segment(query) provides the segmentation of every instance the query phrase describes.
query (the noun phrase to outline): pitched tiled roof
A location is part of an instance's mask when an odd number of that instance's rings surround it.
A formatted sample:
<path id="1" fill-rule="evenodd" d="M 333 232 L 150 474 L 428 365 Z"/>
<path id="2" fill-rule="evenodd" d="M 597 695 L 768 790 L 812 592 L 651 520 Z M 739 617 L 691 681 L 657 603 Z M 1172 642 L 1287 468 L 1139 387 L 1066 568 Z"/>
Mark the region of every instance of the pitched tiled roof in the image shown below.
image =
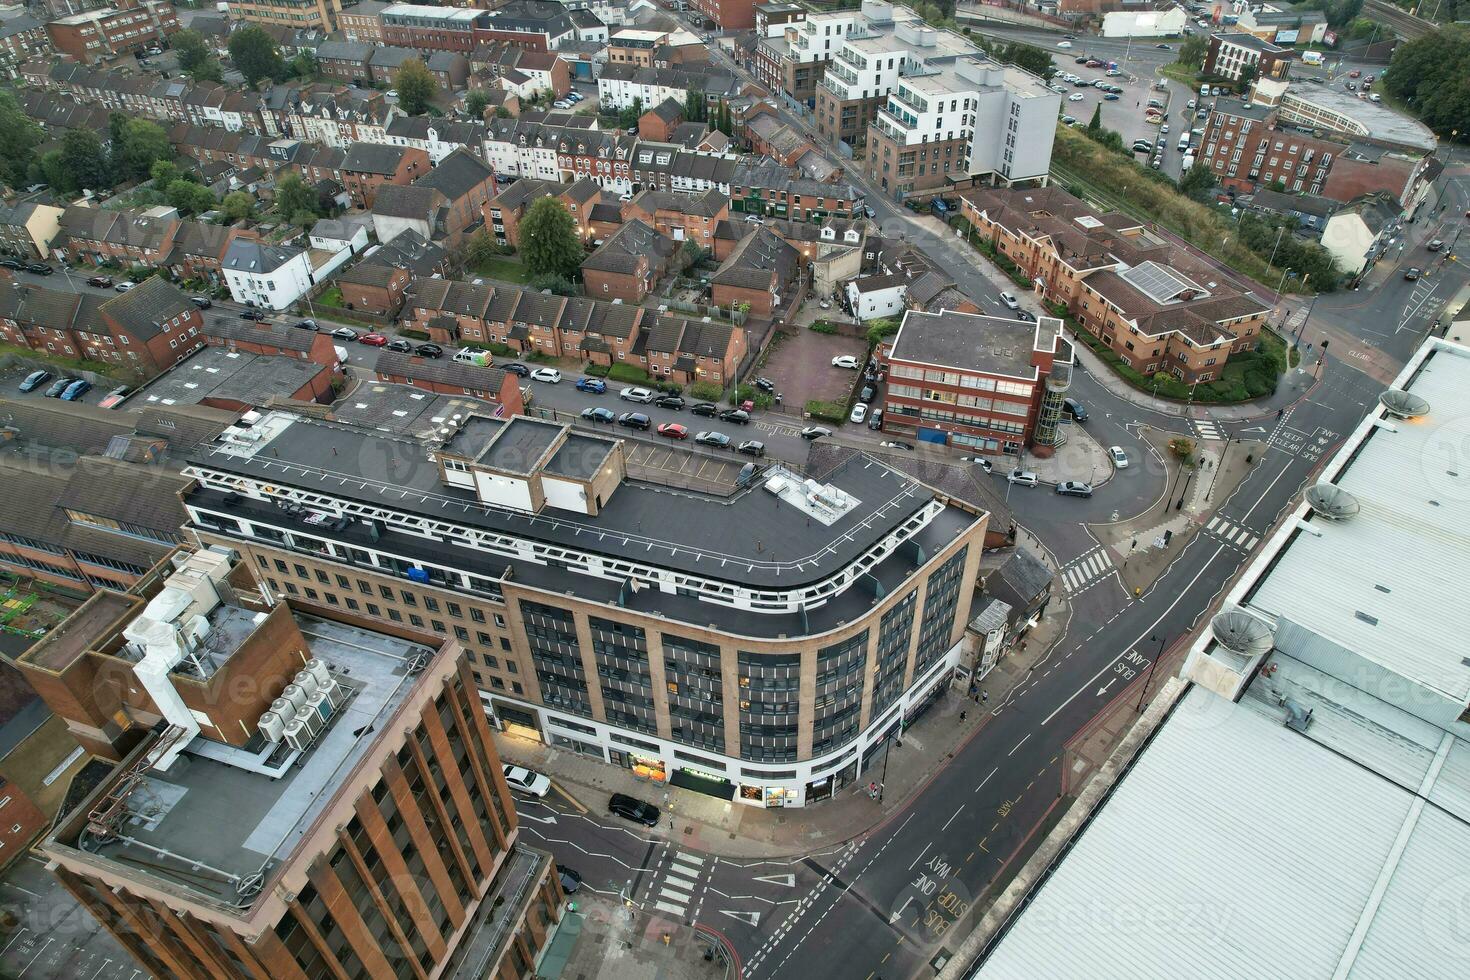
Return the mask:
<path id="1" fill-rule="evenodd" d="M 416 186 L 437 189 L 449 202 L 455 202 L 491 178 L 494 170 L 467 149 L 461 148 L 451 153 L 429 171 L 414 182 Z"/>
<path id="2" fill-rule="evenodd" d="M 612 273 L 627 274 L 636 272 L 640 265 L 640 259 L 647 257 L 655 268 L 660 267 L 665 259 L 674 251 L 675 244 L 640 220 L 634 219 L 624 224 L 606 240 L 602 246 L 582 263 L 582 268 Z"/>
<path id="3" fill-rule="evenodd" d="M 181 314 L 195 309 L 187 295 L 159 275 L 149 277 L 130 290 L 111 299 L 101 307 L 101 312 L 137 336 L 146 340 L 160 332 L 164 322 Z"/>
<path id="4" fill-rule="evenodd" d="M 365 142 L 355 142 L 349 149 L 346 157 L 343 162 L 342 169 L 347 171 L 385 175 L 395 175 L 404 156 L 409 151 L 407 147 Z"/>
<path id="5" fill-rule="evenodd" d="M 462 363 L 451 360 L 437 360 L 418 358 L 409 354 L 384 350 L 379 355 L 376 366 L 379 376 L 402 377 L 445 384 L 469 390 L 497 392 L 502 388 L 506 375 L 501 368 Z"/>
<path id="6" fill-rule="evenodd" d="M 712 278 L 712 284 L 743 288 L 768 290 L 791 279 L 797 270 L 798 254 L 796 249 L 770 230 L 762 227 L 739 243 Z"/>

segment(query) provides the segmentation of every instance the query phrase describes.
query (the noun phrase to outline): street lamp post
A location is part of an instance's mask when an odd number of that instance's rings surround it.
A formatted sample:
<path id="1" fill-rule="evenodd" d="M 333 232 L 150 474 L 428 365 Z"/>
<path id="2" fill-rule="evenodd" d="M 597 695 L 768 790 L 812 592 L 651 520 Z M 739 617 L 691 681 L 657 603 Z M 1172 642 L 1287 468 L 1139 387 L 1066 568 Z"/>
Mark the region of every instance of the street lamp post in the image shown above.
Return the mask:
<path id="1" fill-rule="evenodd" d="M 1161 636 L 1151 635 L 1150 640 L 1158 639 L 1159 648 L 1146 674 L 1145 681 L 1136 710 L 1141 714 L 1151 683 L 1151 679 L 1164 650 L 1165 638 Z"/>
<path id="2" fill-rule="evenodd" d="M 1278 236 L 1274 244 L 1270 259 L 1268 261 L 1268 268 L 1274 265 L 1274 258 L 1276 254 L 1285 229 L 1284 223 L 1278 230 Z M 1279 294 L 1279 286 L 1277 291 Z"/>
<path id="3" fill-rule="evenodd" d="M 1306 323 L 1309 319 L 1317 299 L 1320 294 L 1314 294 L 1301 323 L 1299 325 L 1293 340 L 1293 350 L 1298 348 L 1301 336 Z"/>

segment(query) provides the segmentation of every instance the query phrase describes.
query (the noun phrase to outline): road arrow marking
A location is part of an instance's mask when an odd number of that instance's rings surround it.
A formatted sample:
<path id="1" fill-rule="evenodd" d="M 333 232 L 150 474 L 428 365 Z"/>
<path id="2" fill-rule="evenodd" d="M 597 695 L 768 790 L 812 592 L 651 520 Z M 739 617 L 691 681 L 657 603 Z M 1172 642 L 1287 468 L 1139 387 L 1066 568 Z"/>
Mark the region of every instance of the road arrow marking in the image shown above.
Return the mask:
<path id="1" fill-rule="evenodd" d="M 1107 683 L 1098 689 L 1097 696 L 1101 696 L 1106 693 L 1116 679 L 1117 678 L 1111 678 Z"/>
<path id="2" fill-rule="evenodd" d="M 789 872 L 788 874 L 756 877 L 752 880 L 787 887 L 794 887 L 795 883 L 795 875 Z"/>
<path id="3" fill-rule="evenodd" d="M 1263 426 L 1249 428 L 1240 430 L 1241 434 L 1255 432 L 1260 432 L 1264 433 L 1267 429 Z"/>
<path id="4" fill-rule="evenodd" d="M 914 898 L 910 895 L 897 910 L 890 915 L 890 926 L 899 920 L 910 903 Z"/>
<path id="5" fill-rule="evenodd" d="M 725 910 L 721 910 L 721 913 L 743 921 L 753 927 L 757 927 L 760 917 L 760 913 L 754 912 Z"/>
<path id="6" fill-rule="evenodd" d="M 541 817 L 533 816 L 523 813 L 518 813 L 519 818 L 523 820 L 529 820 L 537 823 L 548 824 L 556 824 L 557 820 L 555 816 L 547 817 Z"/>

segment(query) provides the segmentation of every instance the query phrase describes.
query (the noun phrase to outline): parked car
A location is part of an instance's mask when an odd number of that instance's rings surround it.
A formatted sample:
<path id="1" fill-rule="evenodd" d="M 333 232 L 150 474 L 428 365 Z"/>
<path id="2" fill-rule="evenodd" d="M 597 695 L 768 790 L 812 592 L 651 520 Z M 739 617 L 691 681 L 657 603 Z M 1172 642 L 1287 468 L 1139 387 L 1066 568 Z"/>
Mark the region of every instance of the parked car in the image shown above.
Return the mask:
<path id="1" fill-rule="evenodd" d="M 1071 416 L 1076 422 L 1086 422 L 1088 415 L 1085 405 L 1076 399 L 1068 397 L 1064 399 L 1063 406 L 1064 413 Z"/>
<path id="2" fill-rule="evenodd" d="M 768 378 L 762 377 L 755 377 L 752 382 L 755 387 L 767 393 L 774 393 L 776 389 L 775 382 Z"/>
<path id="3" fill-rule="evenodd" d="M 655 400 L 653 404 L 658 407 L 676 411 L 682 410 L 685 406 L 685 401 L 681 396 L 670 394 L 659 395 Z"/>
<path id="4" fill-rule="evenodd" d="M 1024 310 L 1016 310 L 1014 313 L 1016 320 L 1024 322 L 1035 322 L 1035 316 L 1028 311 Z"/>
<path id="5" fill-rule="evenodd" d="M 962 456 L 960 460 L 972 463 L 981 468 L 984 473 L 991 474 L 993 471 L 993 464 L 989 458 L 982 456 Z"/>
<path id="6" fill-rule="evenodd" d="M 880 442 L 881 447 L 911 451 L 915 449 L 914 445 L 903 441 L 892 440 Z"/>
<path id="7" fill-rule="evenodd" d="M 532 371 L 530 375 L 531 379 L 538 382 L 550 384 L 558 384 L 561 380 L 561 373 L 556 369 L 543 367 Z"/>
<path id="8" fill-rule="evenodd" d="M 428 343 L 424 343 L 415 347 L 413 352 L 417 356 L 433 359 L 441 358 L 443 354 L 443 349 L 436 344 Z"/>
<path id="9" fill-rule="evenodd" d="M 1419 279 L 1421 275 L 1421 270 L 1416 267 L 1411 267 L 1403 273 L 1404 280 L 1411 281 L 1415 281 Z"/>
<path id="10" fill-rule="evenodd" d="M 358 331 L 348 327 L 341 327 L 330 331 L 330 336 L 347 341 L 352 342 L 358 341 L 359 335 Z"/>
<path id="11" fill-rule="evenodd" d="M 656 396 L 655 392 L 649 389 L 641 387 L 632 387 L 623 389 L 619 393 L 619 399 L 637 403 L 647 404 L 653 402 Z"/>
<path id="12" fill-rule="evenodd" d="M 677 440 L 685 440 L 688 436 L 689 432 L 686 426 L 678 423 L 665 423 L 658 426 L 656 431 L 658 435 Z"/>
<path id="13" fill-rule="evenodd" d="M 388 343 L 388 339 L 385 335 L 377 333 L 367 333 L 359 337 L 358 342 L 364 345 L 375 347 L 385 347 Z"/>
<path id="14" fill-rule="evenodd" d="M 701 431 L 693 438 L 697 444 L 726 449 L 731 448 L 731 439 L 723 433 L 716 431 Z"/>
<path id="15" fill-rule="evenodd" d="M 1008 308 L 1012 310 L 1016 310 L 1020 308 L 1019 301 L 1016 296 L 1008 291 L 1001 291 L 1000 298 L 1003 304 Z"/>
<path id="16" fill-rule="evenodd" d="M 647 431 L 651 424 L 651 420 L 646 414 L 635 412 L 626 412 L 617 416 L 617 424 L 642 431 Z"/>
<path id="17" fill-rule="evenodd" d="M 869 416 L 867 424 L 870 430 L 881 430 L 884 411 L 880 408 L 872 411 Z"/>
<path id="18" fill-rule="evenodd" d="M 861 424 L 865 422 L 868 408 L 867 404 L 860 402 L 853 407 L 849 417 L 850 422 L 856 424 Z"/>
<path id="19" fill-rule="evenodd" d="M 58 397 L 73 383 L 78 379 L 63 377 L 55 380 L 44 392 L 44 396 L 50 398 Z"/>
<path id="20" fill-rule="evenodd" d="M 110 409 L 114 408 L 122 402 L 133 390 L 127 386 L 120 386 L 107 393 L 99 402 L 98 407 L 105 409 Z"/>
<path id="21" fill-rule="evenodd" d="M 584 376 L 577 379 L 575 383 L 575 389 L 582 391 L 597 394 L 603 394 L 606 390 L 606 382 L 599 378 L 587 377 Z"/>
<path id="22" fill-rule="evenodd" d="M 0 258 L 0 267 L 16 270 L 21 270 L 24 264 L 13 258 L 7 257 L 5 258 Z"/>
<path id="23" fill-rule="evenodd" d="M 1117 101 L 1121 98 L 1117 93 L 1109 92 L 1103 96 L 1103 101 Z"/>
<path id="24" fill-rule="evenodd" d="M 742 425 L 749 424 L 751 417 L 749 413 L 741 409 L 727 409 L 719 413 L 719 419 L 733 424 Z"/>
<path id="25" fill-rule="evenodd" d="M 870 404 L 876 396 L 874 385 L 868 384 L 863 386 L 859 394 L 859 401 L 865 405 Z"/>
<path id="26" fill-rule="evenodd" d="M 48 264 L 42 263 L 27 263 L 24 270 L 37 275 L 49 276 L 54 273 L 54 268 Z"/>
<path id="27" fill-rule="evenodd" d="M 510 764 L 503 764 L 502 769 L 507 785 L 513 790 L 537 797 L 545 797 L 551 788 L 551 780 L 545 775 L 526 768 Z"/>
<path id="28" fill-rule="evenodd" d="M 191 303 L 201 310 L 212 308 L 213 303 L 210 298 L 203 296 L 192 296 L 190 299 Z"/>
<path id="29" fill-rule="evenodd" d="M 736 448 L 739 453 L 756 457 L 764 457 L 765 453 L 765 447 L 763 442 L 756 440 L 746 440 Z"/>
<path id="30" fill-rule="evenodd" d="M 525 378 L 531 376 L 531 369 L 523 363 L 511 361 L 499 366 L 504 370 L 521 378 Z"/>
<path id="31" fill-rule="evenodd" d="M 1429 242 L 1426 247 L 1429 252 L 1439 252 L 1444 246 L 1443 240 L 1436 239 Z"/>
<path id="32" fill-rule="evenodd" d="M 24 392 L 29 392 L 34 390 L 52 378 L 51 372 L 43 370 L 36 370 L 27 375 L 19 385 L 19 391 Z"/>
<path id="33" fill-rule="evenodd" d="M 249 321 L 263 321 L 267 319 L 266 314 L 260 311 L 252 309 L 245 309 L 240 314 L 240 318 Z M 316 330 L 317 327 L 314 321 L 301 321 L 295 326 L 305 329 Z M 121 288 L 125 285 L 131 287 L 131 284 L 123 283 L 118 283 L 118 291 L 126 291 Z"/>
<path id="34" fill-rule="evenodd" d="M 853 355 L 839 355 L 832 358 L 831 363 L 832 366 L 851 370 L 857 370 L 860 366 L 859 359 Z"/>
<path id="35" fill-rule="evenodd" d="M 809 426 L 801 429 L 800 434 L 801 438 L 808 440 L 813 440 L 831 435 L 831 430 L 822 426 Z"/>
<path id="36" fill-rule="evenodd" d="M 100 275 L 88 278 L 85 283 L 89 286 L 99 288 L 109 288 L 114 285 L 114 281 L 111 276 Z"/>
<path id="37" fill-rule="evenodd" d="M 391 341 L 386 345 L 386 349 L 391 351 L 407 353 L 411 353 L 414 349 L 413 343 L 404 339 L 396 339 Z"/>
<path id="38" fill-rule="evenodd" d="M 61 400 L 66 401 L 78 401 L 86 392 L 92 388 L 92 383 L 84 379 L 78 379 L 68 386 L 60 395 Z"/>
<path id="39" fill-rule="evenodd" d="M 113 288 L 117 293 L 124 293 L 134 288 L 137 284 L 130 281 L 124 281 L 115 284 Z M 258 319 L 265 319 L 261 315 Z"/>
<path id="40" fill-rule="evenodd" d="M 717 416 L 719 412 L 719 408 L 716 404 L 708 402 L 700 402 L 693 405 L 690 409 L 691 414 L 699 416 L 713 418 Z"/>
<path id="41" fill-rule="evenodd" d="M 567 866 L 557 863 L 556 869 L 561 887 L 564 894 L 575 894 L 582 885 L 582 878 L 579 873 Z"/>
<path id="42" fill-rule="evenodd" d="M 1093 489 L 1090 484 L 1080 481 L 1065 481 L 1056 485 L 1055 492 L 1059 495 L 1064 495 L 1090 498 L 1093 494 Z"/>
<path id="43" fill-rule="evenodd" d="M 1130 463 L 1129 458 L 1125 451 L 1119 446 L 1111 446 L 1108 451 L 1114 465 L 1117 469 L 1127 468 Z"/>
<path id="44" fill-rule="evenodd" d="M 303 320 L 293 324 L 293 328 L 316 332 L 320 329 L 314 321 Z M 255 312 L 246 310 L 241 315 L 242 319 L 255 321 L 264 320 L 265 318 L 258 314 L 250 315 Z"/>
<path id="45" fill-rule="evenodd" d="M 1008 482 L 1023 486 L 1033 487 L 1037 485 L 1039 481 L 1035 472 L 1018 468 L 1012 470 L 1007 477 Z"/>
<path id="46" fill-rule="evenodd" d="M 592 407 L 583 410 L 580 414 L 583 419 L 597 423 L 612 424 L 616 419 L 615 413 L 608 409 L 600 407 Z"/>
<path id="47" fill-rule="evenodd" d="M 1080 102 L 1084 100 L 1084 98 L 1082 94 L 1078 92 L 1074 92 L 1068 96 L 1068 102 Z"/>
<path id="48" fill-rule="evenodd" d="M 660 817 L 660 810 L 651 804 L 623 794 L 613 794 L 609 799 L 608 809 L 610 813 L 652 828 L 658 824 Z"/>

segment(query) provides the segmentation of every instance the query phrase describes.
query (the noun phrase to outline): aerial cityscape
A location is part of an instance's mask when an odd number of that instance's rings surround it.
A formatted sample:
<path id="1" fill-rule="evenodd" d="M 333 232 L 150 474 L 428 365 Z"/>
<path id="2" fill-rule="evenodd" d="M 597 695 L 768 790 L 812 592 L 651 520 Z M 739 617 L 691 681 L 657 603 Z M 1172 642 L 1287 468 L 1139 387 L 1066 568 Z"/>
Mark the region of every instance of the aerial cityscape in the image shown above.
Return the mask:
<path id="1" fill-rule="evenodd" d="M 356 0 L 0 0 L 0 977 L 48 980 L 897 980 L 1470 976 L 1470 654 L 1470 461 L 1470 7 L 1470 0 Z"/>

